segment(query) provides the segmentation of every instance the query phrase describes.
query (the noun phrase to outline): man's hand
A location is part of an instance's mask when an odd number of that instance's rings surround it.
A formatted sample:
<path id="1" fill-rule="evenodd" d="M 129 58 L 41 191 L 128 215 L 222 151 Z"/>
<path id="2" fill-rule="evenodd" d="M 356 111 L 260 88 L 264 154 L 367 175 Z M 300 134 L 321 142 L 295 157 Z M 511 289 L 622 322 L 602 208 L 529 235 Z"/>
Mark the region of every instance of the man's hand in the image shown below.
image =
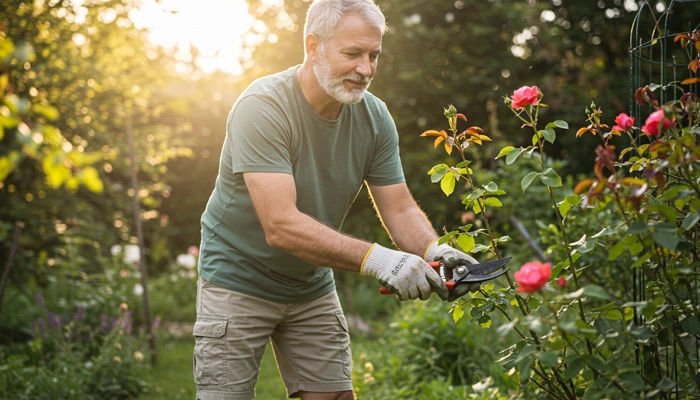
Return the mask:
<path id="1" fill-rule="evenodd" d="M 430 262 L 440 260 L 449 263 L 453 260 L 464 260 L 471 264 L 477 264 L 478 262 L 473 257 L 446 244 L 438 245 L 437 240 L 428 247 L 425 253 L 425 259 Z M 446 300 L 449 301 L 453 301 L 469 292 L 476 292 L 480 287 L 480 283 L 473 283 L 471 284 L 464 284 L 455 286 L 449 294 Z"/>
<path id="2" fill-rule="evenodd" d="M 375 243 L 367 254 L 361 268 L 361 274 L 375 277 L 386 287 L 395 293 L 399 300 L 417 299 L 426 300 L 431 296 L 431 290 L 435 290 L 439 297 L 444 300 L 448 299 L 449 291 L 437 272 L 418 256 L 411 254 L 388 249 Z"/>

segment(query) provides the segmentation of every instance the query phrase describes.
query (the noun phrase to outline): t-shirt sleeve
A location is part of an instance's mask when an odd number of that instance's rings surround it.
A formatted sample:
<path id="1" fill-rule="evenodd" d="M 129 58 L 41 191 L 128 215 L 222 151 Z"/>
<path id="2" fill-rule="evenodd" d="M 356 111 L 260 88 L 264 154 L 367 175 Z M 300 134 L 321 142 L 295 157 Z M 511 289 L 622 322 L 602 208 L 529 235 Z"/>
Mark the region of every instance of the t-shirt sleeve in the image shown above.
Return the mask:
<path id="1" fill-rule="evenodd" d="M 290 155 L 291 139 L 290 126 L 284 114 L 274 102 L 264 96 L 252 95 L 242 98 L 237 102 L 229 115 L 226 128 L 226 133 L 229 138 L 228 143 L 233 173 L 254 172 L 272 172 L 293 173 Z"/>
<path id="2" fill-rule="evenodd" d="M 382 128 L 378 133 L 377 140 L 369 171 L 366 175 L 365 180 L 371 185 L 384 186 L 404 182 L 405 180 L 399 152 L 399 138 L 396 126 L 388 111 L 383 106 L 383 124 Z"/>

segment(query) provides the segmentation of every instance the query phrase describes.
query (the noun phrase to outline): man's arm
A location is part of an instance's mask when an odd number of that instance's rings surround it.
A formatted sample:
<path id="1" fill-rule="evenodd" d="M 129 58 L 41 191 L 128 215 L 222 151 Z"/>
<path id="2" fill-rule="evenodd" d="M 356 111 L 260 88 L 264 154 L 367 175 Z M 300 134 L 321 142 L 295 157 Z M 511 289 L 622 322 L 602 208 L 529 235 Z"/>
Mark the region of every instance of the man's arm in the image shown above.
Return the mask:
<path id="1" fill-rule="evenodd" d="M 324 225 L 298 210 L 296 206 L 296 188 L 292 175 L 283 173 L 244 173 L 243 175 L 265 234 L 266 240 L 271 247 L 278 248 L 310 263 L 340 269 L 359 272 L 376 278 L 385 286 L 395 292 L 400 300 L 414 299 L 418 298 L 425 300 L 430 297 L 432 288 L 443 299 L 448 298 L 448 290 L 438 274 L 424 261 L 424 257 L 389 249 L 344 235 Z"/>
<path id="2" fill-rule="evenodd" d="M 267 242 L 271 247 L 282 249 L 293 255 L 310 263 L 345 270 L 358 272 L 365 256 L 371 247 L 371 243 L 344 235 L 315 220 L 297 209 L 296 204 L 296 189 L 294 180 L 292 175 L 284 173 L 250 172 L 243 175 L 266 237 Z"/>
<path id="3" fill-rule="evenodd" d="M 381 186 L 370 185 L 369 188 L 371 197 L 383 224 L 397 247 L 404 251 L 423 257 L 430 244 L 439 238 L 423 211 L 419 208 L 405 183 L 393 184 L 395 185 Z"/>

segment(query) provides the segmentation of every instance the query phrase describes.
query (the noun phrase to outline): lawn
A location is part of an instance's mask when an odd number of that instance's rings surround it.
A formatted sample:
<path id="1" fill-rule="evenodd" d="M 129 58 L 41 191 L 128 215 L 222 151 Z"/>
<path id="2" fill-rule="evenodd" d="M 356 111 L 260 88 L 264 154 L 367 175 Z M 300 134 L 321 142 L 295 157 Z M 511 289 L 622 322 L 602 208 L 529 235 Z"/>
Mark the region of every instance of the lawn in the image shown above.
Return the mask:
<path id="1" fill-rule="evenodd" d="M 159 336 L 157 344 L 157 364 L 153 369 L 149 370 L 148 379 L 151 384 L 151 392 L 141 398 L 145 400 L 179 400 L 184 399 L 191 400 L 195 398 L 195 387 L 192 374 L 192 356 L 194 344 L 194 338 L 188 337 Z M 261 371 L 256 389 L 257 393 L 256 399 L 265 400 L 274 400 L 286 398 L 286 391 L 277 370 L 272 350 L 268 344 L 261 365 Z"/>

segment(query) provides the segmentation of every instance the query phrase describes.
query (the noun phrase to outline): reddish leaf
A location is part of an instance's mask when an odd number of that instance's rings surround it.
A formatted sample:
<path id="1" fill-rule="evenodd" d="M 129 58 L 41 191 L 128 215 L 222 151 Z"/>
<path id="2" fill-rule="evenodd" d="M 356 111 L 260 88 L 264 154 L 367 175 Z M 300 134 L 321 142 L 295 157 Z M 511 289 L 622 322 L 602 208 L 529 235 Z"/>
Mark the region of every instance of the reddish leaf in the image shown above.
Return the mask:
<path id="1" fill-rule="evenodd" d="M 590 178 L 586 178 L 578 183 L 575 187 L 574 190 L 574 194 L 578 195 L 582 193 L 588 189 L 593 184 L 594 180 Z"/>
<path id="2" fill-rule="evenodd" d="M 682 85 L 690 85 L 695 83 L 700 82 L 700 78 L 696 77 L 692 77 L 686 79 L 681 82 Z"/>
<path id="3" fill-rule="evenodd" d="M 698 59 L 696 58 L 689 63 L 688 68 L 689 69 L 694 73 L 696 73 L 698 68 Z"/>
<path id="4" fill-rule="evenodd" d="M 466 115 L 465 117 L 462 113 L 458 113 L 456 114 L 457 118 L 464 120 L 466 123 L 467 121 Z"/>

